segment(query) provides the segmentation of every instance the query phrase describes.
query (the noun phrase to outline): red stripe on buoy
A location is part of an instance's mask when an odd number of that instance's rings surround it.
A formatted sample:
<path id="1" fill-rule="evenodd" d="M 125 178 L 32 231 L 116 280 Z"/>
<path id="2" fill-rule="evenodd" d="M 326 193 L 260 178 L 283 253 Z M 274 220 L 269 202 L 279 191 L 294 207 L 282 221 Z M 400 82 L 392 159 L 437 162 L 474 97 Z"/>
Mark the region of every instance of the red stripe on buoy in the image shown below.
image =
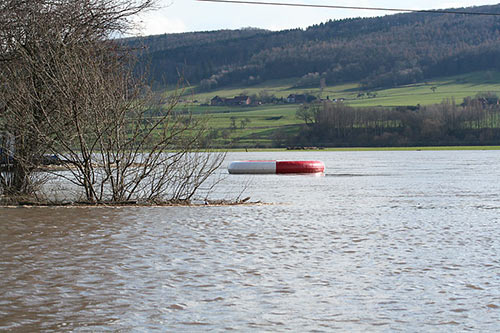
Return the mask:
<path id="1" fill-rule="evenodd" d="M 277 161 L 276 164 L 276 174 L 282 173 L 280 174 L 289 173 L 320 173 L 324 172 L 325 167 L 322 161 Z"/>
<path id="2" fill-rule="evenodd" d="M 286 161 L 252 160 L 250 161 L 234 161 L 229 164 L 228 169 L 229 173 L 234 174 L 296 174 L 319 173 L 323 173 L 325 169 L 323 162 L 319 161 Z"/>

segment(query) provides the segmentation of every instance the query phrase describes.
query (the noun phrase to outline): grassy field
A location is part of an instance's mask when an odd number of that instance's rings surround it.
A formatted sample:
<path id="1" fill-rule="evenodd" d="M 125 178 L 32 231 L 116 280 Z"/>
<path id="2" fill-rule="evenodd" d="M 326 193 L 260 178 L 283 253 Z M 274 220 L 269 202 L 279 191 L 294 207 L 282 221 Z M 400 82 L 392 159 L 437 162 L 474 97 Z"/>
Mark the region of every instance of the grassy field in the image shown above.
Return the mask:
<path id="1" fill-rule="evenodd" d="M 295 104 L 250 106 L 222 107 L 202 106 L 208 103 L 213 96 L 232 97 L 240 94 L 251 95 L 264 91 L 277 97 L 286 97 L 293 93 L 308 93 L 323 98 L 338 99 L 343 98 L 346 104 L 356 107 L 391 107 L 413 105 L 426 105 L 439 103 L 447 99 L 461 103 L 464 97 L 473 96 L 482 92 L 493 92 L 500 96 L 500 72 L 476 72 L 457 76 L 441 78 L 426 82 L 403 86 L 395 88 L 368 91 L 361 91 L 359 85 L 354 83 L 327 87 L 321 91 L 317 88 L 303 89 L 293 88 L 296 79 L 270 81 L 250 87 L 230 87 L 205 93 L 193 94 L 187 91 L 183 97 L 184 101 L 197 101 L 180 106 L 188 109 L 195 114 L 204 114 L 208 116 L 208 124 L 210 128 L 221 131 L 225 131 L 225 138 L 220 140 L 220 144 L 225 145 L 232 142 L 239 146 L 271 146 L 273 135 L 279 130 L 291 133 L 298 130 L 302 122 L 294 116 L 299 106 Z"/>
<path id="2" fill-rule="evenodd" d="M 355 106 L 384 106 L 425 105 L 438 103 L 445 99 L 454 99 L 460 103 L 464 97 L 475 95 L 480 92 L 493 92 L 500 93 L 500 72 L 484 71 L 455 76 L 440 78 L 426 82 L 402 86 L 395 88 L 369 91 L 376 97 L 367 97 L 366 92 L 361 90 L 359 84 L 355 83 L 332 86 L 328 86 L 321 91 L 317 88 L 292 88 L 297 79 L 293 79 L 269 81 L 261 84 L 249 87 L 229 87 L 219 90 L 197 94 L 186 93 L 185 99 L 196 100 L 200 103 L 208 103 L 213 96 L 233 97 L 239 94 L 252 95 L 264 91 L 277 97 L 285 97 L 293 93 L 307 93 L 324 98 L 337 99 L 344 98 L 346 103 Z M 357 97 L 362 92 L 363 96 Z M 434 91 L 430 88 L 436 87 Z"/>
<path id="3" fill-rule="evenodd" d="M 445 78 L 427 82 L 389 89 L 374 91 L 377 94 L 375 98 L 350 100 L 348 103 L 354 106 L 382 106 L 421 105 L 426 105 L 439 103 L 446 99 L 454 99 L 457 103 L 461 103 L 463 98 L 476 95 L 477 93 L 486 92 L 500 93 L 500 73 L 477 72 L 470 74 Z M 434 92 L 430 89 L 435 87 Z"/>
<path id="4" fill-rule="evenodd" d="M 255 107 L 240 107 L 226 108 L 226 110 L 218 110 L 215 112 L 210 112 L 210 107 L 194 107 L 194 112 L 198 113 L 203 109 L 207 115 L 208 126 L 213 129 L 226 132 L 225 136 L 227 136 L 222 144 L 227 144 L 227 141 L 237 142 L 239 146 L 245 145 L 252 146 L 268 146 L 271 144 L 273 135 L 277 130 L 296 131 L 299 129 L 300 122 L 295 115 L 297 109 L 297 105 L 264 105 Z"/>

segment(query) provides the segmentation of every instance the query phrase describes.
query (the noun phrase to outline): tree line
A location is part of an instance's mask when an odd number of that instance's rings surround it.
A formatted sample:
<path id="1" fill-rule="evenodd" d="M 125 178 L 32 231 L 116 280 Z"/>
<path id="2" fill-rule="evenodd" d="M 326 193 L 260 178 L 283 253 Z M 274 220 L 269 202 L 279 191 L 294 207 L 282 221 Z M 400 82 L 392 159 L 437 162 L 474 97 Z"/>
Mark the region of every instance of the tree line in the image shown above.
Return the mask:
<path id="1" fill-rule="evenodd" d="M 287 137 L 281 137 L 274 143 L 283 146 L 368 146 L 422 146 L 457 145 L 496 145 L 500 143 L 500 110 L 499 99 L 495 94 L 487 93 L 470 98 L 465 98 L 462 104 L 457 104 L 452 100 L 446 100 L 439 104 L 426 106 L 387 108 L 354 108 L 341 103 L 323 102 L 302 106 L 297 112 L 297 117 L 303 120 L 304 124 L 298 135 L 291 135 Z"/>

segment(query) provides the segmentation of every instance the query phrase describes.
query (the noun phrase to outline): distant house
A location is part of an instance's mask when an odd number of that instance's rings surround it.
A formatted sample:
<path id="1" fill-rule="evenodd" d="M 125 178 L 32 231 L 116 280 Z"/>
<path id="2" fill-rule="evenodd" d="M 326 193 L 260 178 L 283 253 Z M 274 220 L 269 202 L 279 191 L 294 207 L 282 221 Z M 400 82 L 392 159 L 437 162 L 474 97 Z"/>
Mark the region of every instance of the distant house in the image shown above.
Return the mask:
<path id="1" fill-rule="evenodd" d="M 224 105 L 224 101 L 225 99 L 218 96 L 215 96 L 215 97 L 211 99 L 210 105 L 213 106 L 220 106 Z"/>
<path id="2" fill-rule="evenodd" d="M 463 106 L 472 105 L 478 103 L 476 104 L 480 104 L 483 108 L 494 105 L 500 105 L 500 99 L 497 97 L 492 95 L 492 96 L 481 97 L 477 97 L 473 98 L 469 97 L 464 98 L 464 102 L 460 105 Z"/>
<path id="3" fill-rule="evenodd" d="M 287 100 L 286 98 L 287 103 L 300 103 L 296 101 L 298 100 L 298 96 L 300 96 L 301 95 L 291 94 L 287 97 Z"/>
<path id="4" fill-rule="evenodd" d="M 315 98 L 317 97 L 307 94 L 291 94 L 286 98 L 287 103 L 298 104 L 309 103 L 317 99 Z"/>
<path id="5" fill-rule="evenodd" d="M 250 96 L 241 95 L 233 98 L 224 98 L 217 96 L 213 97 L 210 104 L 212 106 L 234 106 L 251 105 L 252 102 Z"/>
<path id="6" fill-rule="evenodd" d="M 247 96 L 241 95 L 233 98 L 226 99 L 225 104 L 229 106 L 245 105 L 249 105 L 250 104 L 249 97 Z"/>
<path id="7" fill-rule="evenodd" d="M 499 98 L 498 98 L 495 96 L 491 96 L 489 97 L 485 97 L 479 98 L 479 101 L 484 105 L 482 106 L 495 105 L 499 105 Z"/>

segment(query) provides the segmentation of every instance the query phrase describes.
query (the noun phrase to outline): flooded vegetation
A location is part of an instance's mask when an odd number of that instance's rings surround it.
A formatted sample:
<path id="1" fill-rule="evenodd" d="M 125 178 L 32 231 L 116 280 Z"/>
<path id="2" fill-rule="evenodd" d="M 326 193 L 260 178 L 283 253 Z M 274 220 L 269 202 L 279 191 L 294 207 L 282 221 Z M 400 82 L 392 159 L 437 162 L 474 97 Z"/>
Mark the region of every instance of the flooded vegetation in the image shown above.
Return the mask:
<path id="1" fill-rule="evenodd" d="M 381 330 L 426 331 L 497 331 L 500 300 L 499 222 L 500 196 L 498 151 L 315 152 L 274 152 L 230 153 L 219 173 L 226 177 L 214 193 L 215 199 L 237 194 L 245 188 L 243 196 L 270 204 L 262 205 L 200 207 L 122 207 L 0 208 L 0 272 L 0 330 L 27 331 L 94 331 L 111 330 L 222 331 L 226 330 L 289 331 L 377 331 Z M 246 159 L 289 159 L 322 160 L 327 167 L 324 176 L 228 175 L 225 168 L 230 161 Z"/>
<path id="2" fill-rule="evenodd" d="M 500 298 L 500 189 L 497 151 L 307 151 L 231 153 L 213 152 L 212 147 L 263 147 L 388 146 L 497 144 L 500 137 L 500 100 L 494 92 L 432 106 L 441 97 L 470 95 L 456 87 L 475 86 L 465 91 L 498 91 L 498 74 L 494 66 L 498 52 L 497 6 L 481 7 L 483 17 L 438 15 L 434 21 L 422 13 L 377 18 L 334 21 L 309 28 L 274 32 L 252 30 L 178 34 L 144 38 L 118 39 L 135 30 L 138 14 L 156 9 L 157 0 L 56 1 L 36 0 L 7 0 L 0 3 L 0 201 L 16 204 L 0 208 L 0 331 L 30 332 L 99 331 L 317 331 L 499 331 Z M 234 160 L 323 160 L 326 172 L 314 175 L 229 175 L 226 166 Z M 297 108 L 288 105 L 313 101 L 301 90 L 312 88 L 321 104 Z M 251 85 L 259 100 L 243 93 L 237 98 L 228 88 Z M 387 110 L 352 109 L 341 101 L 365 105 L 391 105 Z M 270 89 L 277 81 L 288 82 L 277 100 L 271 97 Z M 407 92 L 426 91 L 421 101 L 394 92 L 403 86 Z M 159 83 L 167 76 L 175 91 Z M 40 207 L 39 203 L 64 203 L 64 206 Z M 214 99 L 214 90 L 223 88 L 225 94 Z M 204 117 L 210 107 L 215 118 Z M 181 91 L 188 81 L 196 85 Z M 144 69 L 151 62 L 151 74 Z"/>

